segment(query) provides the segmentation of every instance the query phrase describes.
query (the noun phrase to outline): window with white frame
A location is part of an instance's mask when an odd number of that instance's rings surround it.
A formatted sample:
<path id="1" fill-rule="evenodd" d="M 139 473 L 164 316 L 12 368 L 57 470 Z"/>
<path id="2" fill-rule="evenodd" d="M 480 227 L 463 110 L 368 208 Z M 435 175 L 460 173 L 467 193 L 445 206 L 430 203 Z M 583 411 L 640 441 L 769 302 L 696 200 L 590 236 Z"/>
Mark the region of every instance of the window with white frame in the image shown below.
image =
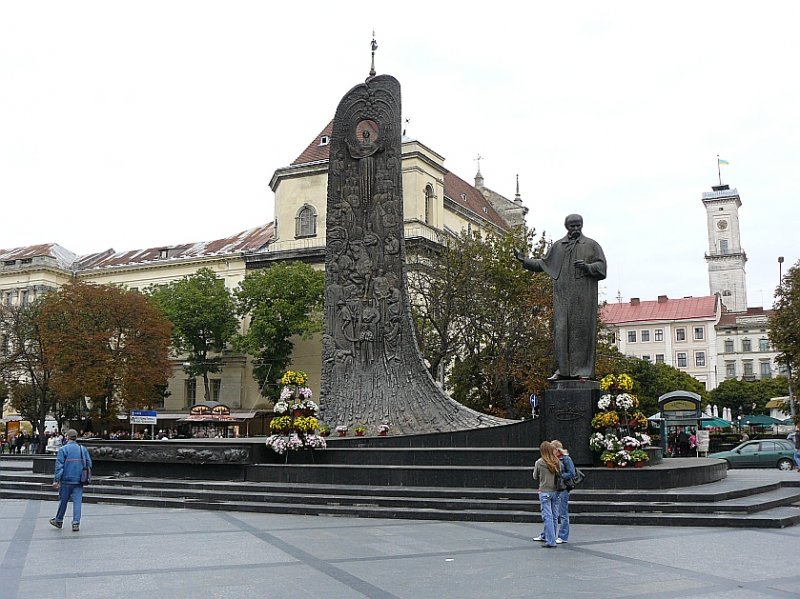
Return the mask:
<path id="1" fill-rule="evenodd" d="M 770 341 L 766 338 L 763 338 L 759 339 L 759 351 L 764 352 L 770 351 L 769 342 Z"/>
<path id="2" fill-rule="evenodd" d="M 317 214 L 315 209 L 311 205 L 305 204 L 297 213 L 296 218 L 296 232 L 295 234 L 296 238 L 316 236 L 316 226 Z"/>
<path id="3" fill-rule="evenodd" d="M 725 362 L 726 374 L 726 378 L 731 379 L 736 377 L 736 362 Z"/>
<path id="4" fill-rule="evenodd" d="M 650 330 L 642 330 L 641 333 L 641 342 L 649 342 L 650 340 Z"/>
<path id="5" fill-rule="evenodd" d="M 686 329 L 681 327 L 676 329 L 676 341 L 685 341 L 686 339 Z"/>
<path id="6" fill-rule="evenodd" d="M 706 367 L 706 356 L 704 351 L 696 351 L 695 354 L 695 367 Z"/>
<path id="7" fill-rule="evenodd" d="M 766 361 L 762 361 L 760 364 L 760 372 L 761 378 L 771 378 L 772 373 L 771 366 L 770 362 Z"/>
<path id="8" fill-rule="evenodd" d="M 743 376 L 748 377 L 752 377 L 754 373 L 753 368 L 753 362 L 751 361 L 744 361 L 743 364 Z"/>
<path id="9" fill-rule="evenodd" d="M 676 357 L 676 366 L 679 368 L 686 368 L 688 363 L 687 358 L 687 352 L 677 352 Z"/>
<path id="10" fill-rule="evenodd" d="M 665 355 L 663 354 L 655 354 L 655 363 L 660 364 L 666 363 L 665 362 Z"/>
<path id="11" fill-rule="evenodd" d="M 724 352 L 727 353 L 733 353 L 734 351 L 734 341 L 731 339 L 726 339 L 724 342 Z"/>
<path id="12" fill-rule="evenodd" d="M 636 331 L 634 330 L 632 331 L 628 331 L 627 335 L 628 343 L 635 343 L 637 342 L 637 338 Z"/>
<path id="13" fill-rule="evenodd" d="M 750 339 L 743 339 L 742 342 L 742 351 L 744 352 L 748 352 L 752 351 L 752 344 Z"/>
<path id="14" fill-rule="evenodd" d="M 694 339 L 697 340 L 703 340 L 704 338 L 704 327 L 701 326 L 697 327 L 698 326 L 694 327 Z"/>
<path id="15" fill-rule="evenodd" d="M 663 329 L 655 329 L 654 332 L 654 340 L 657 342 L 663 342 L 663 333 L 664 333 Z"/>
<path id="16" fill-rule="evenodd" d="M 651 362 L 651 356 L 649 355 L 644 355 L 643 354 L 642 359 L 648 362 Z"/>

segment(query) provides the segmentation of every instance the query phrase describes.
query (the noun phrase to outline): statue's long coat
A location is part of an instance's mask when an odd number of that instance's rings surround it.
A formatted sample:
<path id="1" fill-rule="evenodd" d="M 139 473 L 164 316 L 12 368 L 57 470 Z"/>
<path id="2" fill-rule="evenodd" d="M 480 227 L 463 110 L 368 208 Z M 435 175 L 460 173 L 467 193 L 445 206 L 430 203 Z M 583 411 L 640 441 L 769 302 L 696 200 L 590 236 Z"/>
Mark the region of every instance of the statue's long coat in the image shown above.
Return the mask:
<path id="1" fill-rule="evenodd" d="M 543 259 L 526 258 L 523 262 L 526 269 L 534 271 L 543 271 L 553 278 L 554 345 L 558 375 L 568 378 L 594 378 L 595 365 L 598 300 L 598 281 L 606 278 L 606 260 L 601 247 L 596 241 L 581 235 L 574 243 L 566 236 L 553 244 Z M 584 260 L 589 268 L 587 273 L 573 265 L 575 260 Z"/>

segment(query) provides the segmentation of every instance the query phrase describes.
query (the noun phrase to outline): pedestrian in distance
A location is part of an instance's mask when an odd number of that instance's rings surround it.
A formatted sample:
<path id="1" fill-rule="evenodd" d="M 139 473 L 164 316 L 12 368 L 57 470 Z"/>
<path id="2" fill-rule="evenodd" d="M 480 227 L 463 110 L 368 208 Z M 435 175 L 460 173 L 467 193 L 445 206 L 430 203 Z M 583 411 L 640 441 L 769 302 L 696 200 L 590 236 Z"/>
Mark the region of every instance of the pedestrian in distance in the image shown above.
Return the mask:
<path id="1" fill-rule="evenodd" d="M 68 503 L 71 499 L 73 506 L 72 531 L 77 532 L 80 528 L 83 488 L 81 477 L 84 468 L 91 470 L 92 462 L 87 450 L 76 442 L 78 434 L 74 429 L 69 429 L 66 435 L 68 441 L 59 449 L 56 460 L 53 487 L 59 491 L 59 503 L 56 516 L 49 520 L 50 524 L 58 529 L 62 527 Z"/>
<path id="2" fill-rule="evenodd" d="M 557 516 L 556 521 L 557 533 L 556 544 L 560 544 L 568 542 L 570 533 L 569 510 L 569 490 L 566 488 L 558 492 L 557 503 Z M 565 481 L 574 477 L 576 473 L 574 464 L 568 452 L 559 440 L 553 440 L 551 443 L 555 449 L 561 463 L 561 478 Z M 539 536 L 533 539 L 537 541 L 545 541 L 545 534 L 544 529 Z"/>
<path id="3" fill-rule="evenodd" d="M 545 441 L 540 446 L 540 458 L 534 463 L 533 477 L 539 484 L 538 491 L 541 510 L 541 515 L 544 526 L 544 548 L 553 548 L 557 546 L 556 539 L 556 523 L 558 516 L 558 492 L 563 486 L 561 475 L 561 464 L 557 453 L 552 443 Z"/>
<path id="4" fill-rule="evenodd" d="M 797 423 L 794 435 L 794 442 L 795 448 L 794 459 L 798 473 L 800 473 L 800 423 Z"/>

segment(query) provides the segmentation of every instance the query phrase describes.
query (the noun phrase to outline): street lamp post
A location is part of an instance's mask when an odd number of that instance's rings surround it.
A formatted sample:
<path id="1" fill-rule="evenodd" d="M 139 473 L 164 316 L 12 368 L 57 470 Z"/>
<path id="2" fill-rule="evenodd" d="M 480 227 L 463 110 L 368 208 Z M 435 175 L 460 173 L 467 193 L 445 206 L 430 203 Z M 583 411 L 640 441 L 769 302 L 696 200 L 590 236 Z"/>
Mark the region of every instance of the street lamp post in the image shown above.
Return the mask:
<path id="1" fill-rule="evenodd" d="M 787 368 L 788 386 L 789 399 L 790 415 L 794 421 L 796 417 L 796 411 L 793 393 L 792 382 L 792 368 L 788 357 L 786 363 Z M 784 261 L 784 256 L 778 256 L 779 274 L 779 288 L 782 284 L 782 265 Z"/>

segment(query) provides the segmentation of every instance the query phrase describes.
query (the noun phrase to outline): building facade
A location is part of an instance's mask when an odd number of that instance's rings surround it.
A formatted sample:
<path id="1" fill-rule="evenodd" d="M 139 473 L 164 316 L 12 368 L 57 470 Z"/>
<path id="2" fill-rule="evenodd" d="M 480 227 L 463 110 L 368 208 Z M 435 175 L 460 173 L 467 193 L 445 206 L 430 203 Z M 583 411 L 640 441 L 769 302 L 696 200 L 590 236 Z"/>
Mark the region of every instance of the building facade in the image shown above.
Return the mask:
<path id="1" fill-rule="evenodd" d="M 656 363 L 664 363 L 679 369 L 696 378 L 709 390 L 715 388 L 719 382 L 716 365 L 717 355 L 716 326 L 722 315 L 722 307 L 719 296 L 690 297 L 670 300 L 665 294 L 654 301 L 642 301 L 638 298 L 631 298 L 630 302 L 604 305 L 601 312 L 602 321 L 616 347 L 622 354 Z"/>
<path id="2" fill-rule="evenodd" d="M 330 130 L 330 123 L 290 165 L 276 170 L 269 184 L 275 196 L 275 221 L 220 240 L 121 252 L 111 249 L 81 257 L 54 243 L 0 251 L 0 300 L 11 305 L 24 304 L 74 278 L 91 283 L 123 285 L 130 289 L 139 290 L 176 281 L 204 267 L 209 268 L 232 290 L 241 282 L 248 271 L 268 267 L 277 261 L 301 260 L 323 270 L 326 239 L 325 228 Z M 491 191 L 492 201 L 477 188 L 450 172 L 444 165 L 443 157 L 417 140 L 403 138 L 401 163 L 404 194 L 405 246 L 441 244 L 447 235 L 455 235 L 463 230 L 500 232 L 523 223 L 526 211 L 520 199 L 509 200 Z M 212 401 L 219 401 L 240 412 L 234 414 L 245 418 L 256 409 L 272 407 L 261 395 L 259 383 L 253 379 L 252 357 L 226 350 L 222 355 L 224 366 L 222 372 L 212 375 Z M 190 406 L 204 399 L 202 379 L 189 379 L 183 370 L 181 358 L 176 358 L 168 389 L 170 393 L 158 410 L 167 417 L 185 416 Z M 312 391 L 318 398 L 321 369 L 321 342 L 319 338 L 305 339 L 297 338 L 291 367 L 308 372 Z M 505 218 L 494 208 L 495 204 L 502 208 Z"/>

